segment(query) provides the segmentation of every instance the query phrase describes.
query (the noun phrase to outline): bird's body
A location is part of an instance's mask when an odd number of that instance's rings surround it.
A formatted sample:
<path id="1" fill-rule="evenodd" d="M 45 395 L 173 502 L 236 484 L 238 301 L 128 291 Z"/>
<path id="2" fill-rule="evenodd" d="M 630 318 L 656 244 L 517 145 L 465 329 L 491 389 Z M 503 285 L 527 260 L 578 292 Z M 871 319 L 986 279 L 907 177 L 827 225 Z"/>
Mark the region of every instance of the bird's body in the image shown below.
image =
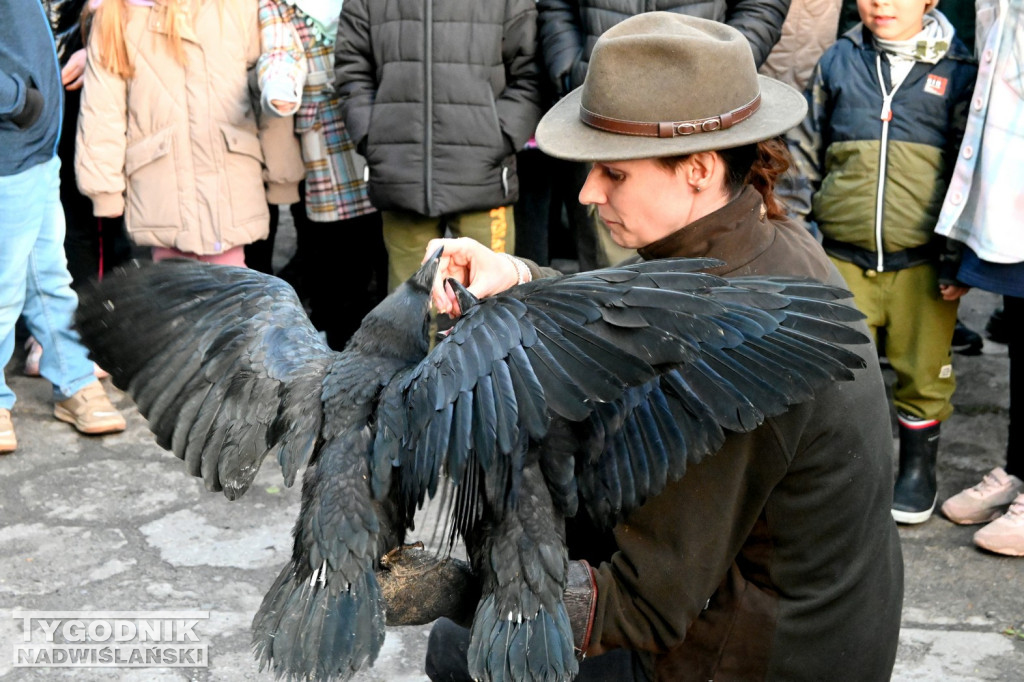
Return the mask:
<path id="1" fill-rule="evenodd" d="M 277 458 L 287 484 L 306 466 L 292 559 L 282 571 L 253 621 L 256 656 L 286 677 L 343 678 L 373 662 L 385 635 L 385 602 L 374 574 L 381 556 L 403 541 L 417 507 L 449 485 L 452 525 L 464 541 L 483 588 L 472 626 L 468 668 L 476 678 L 497 681 L 570 681 L 577 671 L 571 627 L 562 598 L 568 563 L 564 521 L 580 512 L 607 529 L 685 473 L 686 465 L 716 451 L 727 430 L 748 431 L 830 381 L 849 379 L 862 359 L 841 346 L 868 340 L 846 324 L 860 315 L 836 300 L 846 292 L 817 283 L 765 278 L 730 282 L 699 272 L 711 262 L 671 259 L 528 283 L 481 302 L 462 293 L 463 316 L 432 350 L 429 341 L 429 291 L 434 269 L 431 262 L 369 314 L 344 351 L 335 354 L 320 341 L 287 284 L 252 271 L 181 262 L 131 268 L 83 296 L 78 325 L 95 358 L 132 394 L 162 444 L 186 461 L 187 470 L 233 499 L 244 492 L 267 454 Z"/>

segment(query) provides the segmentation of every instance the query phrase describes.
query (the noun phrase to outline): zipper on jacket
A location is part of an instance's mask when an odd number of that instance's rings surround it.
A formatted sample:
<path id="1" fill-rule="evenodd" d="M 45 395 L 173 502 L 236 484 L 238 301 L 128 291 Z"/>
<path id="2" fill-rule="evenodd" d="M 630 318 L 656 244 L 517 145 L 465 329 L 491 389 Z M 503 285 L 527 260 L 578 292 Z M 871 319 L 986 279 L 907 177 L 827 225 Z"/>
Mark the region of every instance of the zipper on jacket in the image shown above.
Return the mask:
<path id="1" fill-rule="evenodd" d="M 432 62 L 432 0 L 426 0 L 425 5 L 424 40 L 425 53 L 424 58 L 424 116 L 424 181 L 425 203 L 428 215 L 433 215 L 432 168 L 432 80 L 431 76 Z"/>
<path id="2" fill-rule="evenodd" d="M 892 101 L 896 92 L 905 80 L 906 76 L 893 86 L 887 93 L 881 67 L 882 56 L 880 52 L 876 57 L 876 70 L 882 98 L 882 106 L 879 116 L 882 123 L 879 158 L 879 169 L 876 199 L 875 228 L 876 256 L 876 270 L 880 272 L 884 271 L 883 232 L 882 228 L 883 222 L 885 185 L 886 179 L 887 151 L 889 124 L 892 119 Z"/>

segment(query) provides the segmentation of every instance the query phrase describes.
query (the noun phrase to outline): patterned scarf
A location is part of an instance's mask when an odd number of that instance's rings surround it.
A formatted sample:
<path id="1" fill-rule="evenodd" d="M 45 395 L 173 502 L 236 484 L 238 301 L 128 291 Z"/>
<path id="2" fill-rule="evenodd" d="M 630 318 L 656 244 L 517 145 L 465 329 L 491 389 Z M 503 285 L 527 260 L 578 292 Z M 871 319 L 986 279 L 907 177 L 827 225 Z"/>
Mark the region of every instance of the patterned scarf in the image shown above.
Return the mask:
<path id="1" fill-rule="evenodd" d="M 894 57 L 899 61 L 923 62 L 931 64 L 937 63 L 949 50 L 955 31 L 951 23 L 940 11 L 933 9 L 923 16 L 923 30 L 911 39 L 900 41 L 891 41 L 874 37 L 874 42 L 879 51 L 887 53 L 892 63 Z"/>
<path id="2" fill-rule="evenodd" d="M 335 41 L 343 0 L 280 0 L 291 5 L 301 11 L 306 18 L 306 22 L 310 27 L 318 42 L 331 46 Z"/>

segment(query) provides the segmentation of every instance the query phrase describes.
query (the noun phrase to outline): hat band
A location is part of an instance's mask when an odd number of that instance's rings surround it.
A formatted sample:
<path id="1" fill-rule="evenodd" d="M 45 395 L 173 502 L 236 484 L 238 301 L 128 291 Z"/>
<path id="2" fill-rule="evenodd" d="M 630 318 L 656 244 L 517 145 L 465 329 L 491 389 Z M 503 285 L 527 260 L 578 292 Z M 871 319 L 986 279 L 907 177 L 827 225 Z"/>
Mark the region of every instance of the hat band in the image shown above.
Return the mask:
<path id="1" fill-rule="evenodd" d="M 580 120 L 588 126 L 611 133 L 638 136 L 669 138 L 729 128 L 748 118 L 758 110 L 761 98 L 760 93 L 746 105 L 720 115 L 696 120 L 669 122 L 647 122 L 629 121 L 607 117 L 590 111 L 580 105 Z"/>

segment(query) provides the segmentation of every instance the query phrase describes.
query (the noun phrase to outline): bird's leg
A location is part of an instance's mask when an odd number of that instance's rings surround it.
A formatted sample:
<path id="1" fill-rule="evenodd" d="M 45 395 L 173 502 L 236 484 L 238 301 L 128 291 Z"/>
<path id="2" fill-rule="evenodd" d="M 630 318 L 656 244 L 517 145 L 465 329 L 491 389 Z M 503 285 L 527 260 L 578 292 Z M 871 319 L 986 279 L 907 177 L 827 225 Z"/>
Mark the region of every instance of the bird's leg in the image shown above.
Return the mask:
<path id="1" fill-rule="evenodd" d="M 470 552 L 483 580 L 482 596 L 474 617 L 468 654 L 469 669 L 474 679 L 494 682 L 569 681 L 578 673 L 578 664 L 574 655 L 572 630 L 563 600 L 568 563 L 564 534 L 564 519 L 555 507 L 538 464 L 531 464 L 524 468 L 520 498 L 517 505 L 506 507 L 502 518 L 485 519 L 481 532 L 474 532 Z"/>

